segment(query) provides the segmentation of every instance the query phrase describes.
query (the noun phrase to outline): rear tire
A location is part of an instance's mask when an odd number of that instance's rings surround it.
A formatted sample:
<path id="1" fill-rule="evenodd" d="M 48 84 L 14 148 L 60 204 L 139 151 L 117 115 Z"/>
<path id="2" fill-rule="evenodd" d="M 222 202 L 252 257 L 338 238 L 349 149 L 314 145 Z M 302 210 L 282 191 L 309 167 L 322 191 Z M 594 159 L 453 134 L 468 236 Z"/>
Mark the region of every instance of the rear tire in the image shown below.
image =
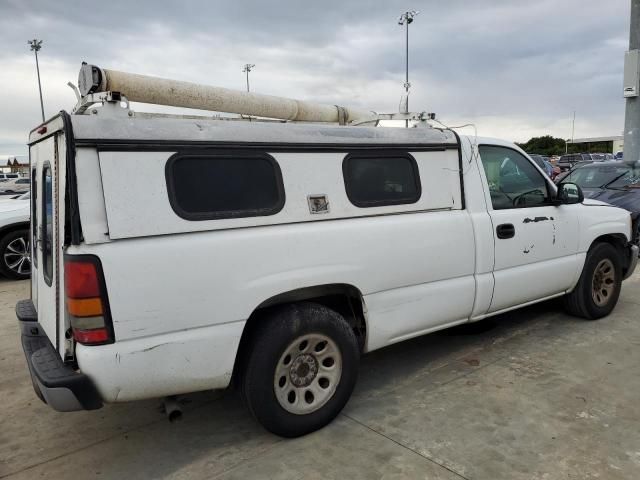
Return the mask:
<path id="1" fill-rule="evenodd" d="M 353 331 L 341 315 L 323 305 L 303 302 L 270 309 L 260 319 L 251 336 L 240 382 L 241 392 L 251 413 L 270 432 L 285 437 L 297 437 L 322 428 L 338 415 L 350 397 L 356 382 L 360 353 L 357 339 Z"/>
<path id="2" fill-rule="evenodd" d="M 0 241 L 0 273 L 11 279 L 26 279 L 30 277 L 31 273 L 30 242 L 30 231 L 26 229 L 8 232 Z"/>
<path id="3" fill-rule="evenodd" d="M 591 248 L 587 256 L 583 270 L 575 289 L 564 297 L 565 310 L 570 314 L 590 320 L 595 320 L 609 315 L 617 303 L 621 291 L 622 275 L 621 259 L 618 250 L 609 243 L 599 243 Z"/>

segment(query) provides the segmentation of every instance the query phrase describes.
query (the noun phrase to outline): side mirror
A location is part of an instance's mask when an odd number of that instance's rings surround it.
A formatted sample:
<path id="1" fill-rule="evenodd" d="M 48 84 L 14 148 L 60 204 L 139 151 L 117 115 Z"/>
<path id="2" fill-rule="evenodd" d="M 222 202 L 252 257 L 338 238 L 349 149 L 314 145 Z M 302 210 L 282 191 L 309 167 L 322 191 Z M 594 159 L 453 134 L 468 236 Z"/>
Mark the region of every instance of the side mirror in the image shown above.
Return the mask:
<path id="1" fill-rule="evenodd" d="M 584 200 L 584 195 L 580 187 L 576 184 L 567 182 L 568 183 L 560 183 L 557 187 L 556 204 L 571 204 L 582 203 Z"/>

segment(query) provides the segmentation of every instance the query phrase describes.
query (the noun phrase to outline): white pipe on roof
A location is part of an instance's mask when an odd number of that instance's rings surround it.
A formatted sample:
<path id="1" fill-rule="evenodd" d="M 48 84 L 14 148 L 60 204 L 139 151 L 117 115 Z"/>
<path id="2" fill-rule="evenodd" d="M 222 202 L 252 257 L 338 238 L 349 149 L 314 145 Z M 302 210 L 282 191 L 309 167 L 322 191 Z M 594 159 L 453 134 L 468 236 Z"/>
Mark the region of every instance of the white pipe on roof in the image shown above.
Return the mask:
<path id="1" fill-rule="evenodd" d="M 83 64 L 79 77 L 79 88 L 83 96 L 89 93 L 106 91 L 119 92 L 126 97 L 129 101 L 231 113 L 285 120 L 296 121 L 338 123 L 347 123 L 372 117 L 376 113 L 355 110 L 333 105 L 323 105 L 287 98 L 253 93 L 217 87 L 98 68 L 92 65 Z"/>

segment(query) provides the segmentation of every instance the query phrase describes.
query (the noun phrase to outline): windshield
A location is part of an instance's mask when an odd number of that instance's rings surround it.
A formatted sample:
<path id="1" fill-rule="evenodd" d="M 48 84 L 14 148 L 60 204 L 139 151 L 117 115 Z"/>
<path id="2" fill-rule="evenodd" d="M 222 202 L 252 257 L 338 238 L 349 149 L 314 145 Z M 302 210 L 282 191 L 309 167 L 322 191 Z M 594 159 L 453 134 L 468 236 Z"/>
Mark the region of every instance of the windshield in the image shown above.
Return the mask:
<path id="1" fill-rule="evenodd" d="M 640 168 L 633 168 L 624 164 L 613 165 L 586 166 L 573 171 L 562 180 L 565 182 L 570 182 L 575 183 L 582 188 L 597 188 L 606 186 L 610 188 L 633 187 L 635 186 L 640 187 Z"/>

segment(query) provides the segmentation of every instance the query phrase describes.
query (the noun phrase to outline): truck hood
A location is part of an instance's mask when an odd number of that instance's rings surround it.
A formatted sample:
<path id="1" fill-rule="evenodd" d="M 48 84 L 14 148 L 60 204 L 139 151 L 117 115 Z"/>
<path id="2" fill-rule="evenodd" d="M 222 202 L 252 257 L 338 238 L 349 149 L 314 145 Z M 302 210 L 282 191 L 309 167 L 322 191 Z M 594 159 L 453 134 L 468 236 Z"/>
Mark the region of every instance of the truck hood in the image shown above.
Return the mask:
<path id="1" fill-rule="evenodd" d="M 585 198 L 583 202 L 584 205 L 593 206 L 611 206 L 611 205 L 605 202 L 588 198 Z"/>
<path id="2" fill-rule="evenodd" d="M 621 190 L 599 188 L 597 189 L 583 189 L 584 195 L 590 200 L 585 200 L 585 203 L 590 202 L 598 202 L 595 204 L 602 204 L 602 202 L 625 209 L 633 213 L 637 213 L 640 212 L 640 189 L 636 188 Z"/>

